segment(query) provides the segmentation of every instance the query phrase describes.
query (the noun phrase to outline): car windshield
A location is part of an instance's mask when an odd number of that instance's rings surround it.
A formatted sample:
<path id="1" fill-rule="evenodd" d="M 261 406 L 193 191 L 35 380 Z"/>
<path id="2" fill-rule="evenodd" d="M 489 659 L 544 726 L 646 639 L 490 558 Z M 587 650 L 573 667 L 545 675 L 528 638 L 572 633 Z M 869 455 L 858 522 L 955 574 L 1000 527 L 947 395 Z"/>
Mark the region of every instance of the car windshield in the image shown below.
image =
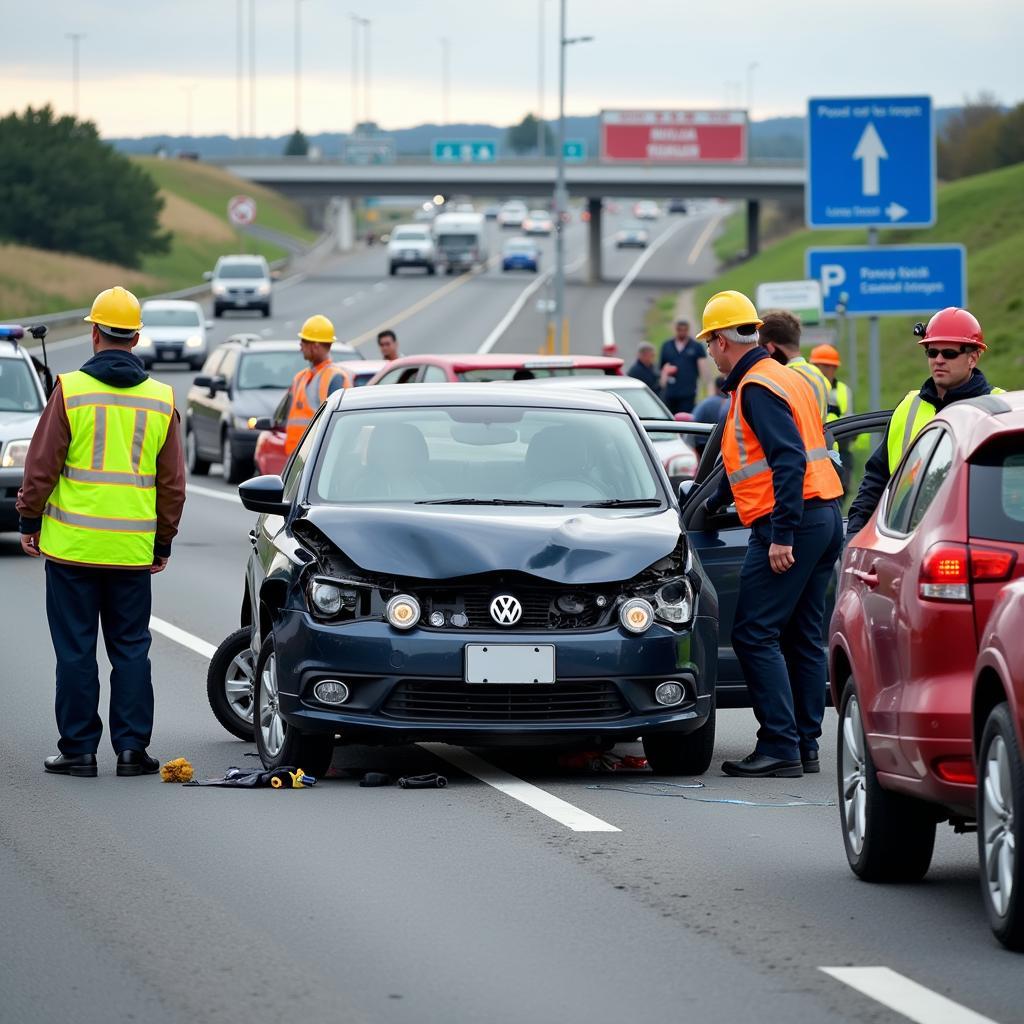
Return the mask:
<path id="1" fill-rule="evenodd" d="M 529 217 L 532 219 L 548 219 L 549 216 L 547 212 L 542 210 L 533 210 L 529 212 Z"/>
<path id="2" fill-rule="evenodd" d="M 34 371 L 19 358 L 0 359 L 0 412 L 38 412 L 43 408 L 33 375 Z"/>
<path id="3" fill-rule="evenodd" d="M 512 241 L 506 244 L 505 249 L 506 253 L 522 253 L 531 254 L 536 251 L 535 245 L 531 242 L 525 240 L 521 241 Z"/>
<path id="4" fill-rule="evenodd" d="M 149 328 L 160 327 L 198 327 L 202 321 L 198 310 L 186 308 L 148 308 L 144 307 L 142 311 L 142 317 L 145 327 Z"/>
<path id="5" fill-rule="evenodd" d="M 597 368 L 573 367 L 562 367 L 552 368 L 533 366 L 529 367 L 487 368 L 472 369 L 460 371 L 457 375 L 460 380 L 468 382 L 510 381 L 516 379 L 533 379 L 581 375 L 594 376 L 603 375 L 604 371 Z M 527 371 L 531 376 L 526 376 Z"/>
<path id="6" fill-rule="evenodd" d="M 391 236 L 392 239 L 398 241 L 426 241 L 429 235 L 423 231 L 412 229 L 396 230 Z"/>
<path id="7" fill-rule="evenodd" d="M 266 270 L 261 264 L 245 262 L 247 263 L 223 263 L 216 270 L 216 277 L 228 279 L 264 279 L 267 275 Z"/>
<path id="8" fill-rule="evenodd" d="M 310 501 L 331 504 L 340 503 L 584 505 L 613 502 L 639 502 L 660 505 L 664 499 L 642 443 L 628 417 L 608 412 L 502 406 L 415 407 L 337 412 L 329 423 L 310 491 Z"/>
<path id="9" fill-rule="evenodd" d="M 239 390 L 274 389 L 283 389 L 288 387 L 296 373 L 306 365 L 300 350 L 292 352 L 255 352 L 243 354 L 238 371 L 237 386 Z"/>
<path id="10" fill-rule="evenodd" d="M 641 419 L 662 420 L 667 420 L 672 418 L 668 410 L 648 388 L 636 388 L 608 389 L 621 397 L 637 414 Z"/>
<path id="11" fill-rule="evenodd" d="M 456 233 L 445 233 L 438 236 L 438 244 L 443 247 L 464 247 L 476 245 L 477 240 L 477 235 L 466 233 L 454 234 Z"/>

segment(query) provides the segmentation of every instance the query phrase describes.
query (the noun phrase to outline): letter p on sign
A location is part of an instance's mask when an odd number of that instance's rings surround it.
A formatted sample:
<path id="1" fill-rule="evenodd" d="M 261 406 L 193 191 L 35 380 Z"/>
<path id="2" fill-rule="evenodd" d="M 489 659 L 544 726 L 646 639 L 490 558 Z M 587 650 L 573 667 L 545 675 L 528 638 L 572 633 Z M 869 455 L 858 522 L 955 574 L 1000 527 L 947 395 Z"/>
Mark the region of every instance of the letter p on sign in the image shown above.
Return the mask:
<path id="1" fill-rule="evenodd" d="M 831 289 L 840 287 L 846 282 L 846 271 L 842 265 L 834 264 L 822 264 L 820 274 L 823 293 L 826 298 L 830 295 Z"/>

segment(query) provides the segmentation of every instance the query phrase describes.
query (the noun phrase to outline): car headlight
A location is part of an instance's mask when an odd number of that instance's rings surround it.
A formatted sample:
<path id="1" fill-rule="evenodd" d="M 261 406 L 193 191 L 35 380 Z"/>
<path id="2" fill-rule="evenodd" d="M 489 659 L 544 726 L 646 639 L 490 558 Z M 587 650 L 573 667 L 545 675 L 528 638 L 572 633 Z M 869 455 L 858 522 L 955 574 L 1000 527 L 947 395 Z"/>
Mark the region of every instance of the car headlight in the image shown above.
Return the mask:
<path id="1" fill-rule="evenodd" d="M 694 592 L 690 582 L 685 576 L 665 582 L 659 589 L 654 596 L 655 615 L 658 620 L 676 626 L 687 624 L 692 619 L 694 608 Z"/>
<path id="2" fill-rule="evenodd" d="M 30 439 L 20 439 L 8 442 L 4 451 L 0 465 L 3 468 L 20 468 L 24 467 L 26 458 L 30 443 Z"/>
<path id="3" fill-rule="evenodd" d="M 227 291 L 227 285 L 220 283 L 214 283 L 211 289 L 213 294 L 217 296 L 223 296 Z"/>
<path id="4" fill-rule="evenodd" d="M 202 348 L 204 343 L 202 337 L 198 335 L 194 335 L 187 338 L 185 346 L 190 349 L 197 349 Z"/>
<path id="5" fill-rule="evenodd" d="M 650 602 L 642 598 L 633 598 L 626 601 L 620 606 L 619 615 L 621 625 L 627 630 L 633 633 L 638 634 L 645 632 L 652 624 L 654 619 L 654 610 Z"/>
<path id="6" fill-rule="evenodd" d="M 137 347 L 142 348 L 153 348 L 153 341 L 147 334 L 140 334 L 138 340 Z"/>
<path id="7" fill-rule="evenodd" d="M 256 290 L 258 294 L 262 296 L 266 296 L 270 294 L 271 288 L 270 283 L 264 282 L 258 285 Z"/>
<path id="8" fill-rule="evenodd" d="M 400 594 L 390 599 L 386 607 L 386 616 L 390 624 L 396 628 L 406 630 L 413 628 L 419 621 L 421 609 L 419 603 L 416 598 L 410 595 Z"/>
<path id="9" fill-rule="evenodd" d="M 664 462 L 665 471 L 670 477 L 681 476 L 692 476 L 698 465 L 698 462 L 695 451 L 688 450 L 669 457 Z"/>
<path id="10" fill-rule="evenodd" d="M 323 616 L 332 617 L 340 613 L 344 603 L 343 589 L 330 583 L 315 580 L 311 583 L 308 591 L 310 602 L 315 610 Z"/>
<path id="11" fill-rule="evenodd" d="M 235 430 L 249 430 L 254 429 L 256 418 L 254 417 L 242 417 L 236 416 L 232 418 Z"/>

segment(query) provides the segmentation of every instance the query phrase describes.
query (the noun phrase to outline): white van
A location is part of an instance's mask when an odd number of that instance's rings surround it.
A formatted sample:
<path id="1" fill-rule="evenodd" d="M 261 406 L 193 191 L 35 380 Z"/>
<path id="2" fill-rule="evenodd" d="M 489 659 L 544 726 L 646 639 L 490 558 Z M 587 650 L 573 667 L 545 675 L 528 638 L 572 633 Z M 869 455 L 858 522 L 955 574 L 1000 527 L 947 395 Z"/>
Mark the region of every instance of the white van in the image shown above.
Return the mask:
<path id="1" fill-rule="evenodd" d="M 440 214 L 432 221 L 437 263 L 444 265 L 448 274 L 469 270 L 478 265 L 485 266 L 489 258 L 485 215 L 478 213 L 454 212 Z"/>

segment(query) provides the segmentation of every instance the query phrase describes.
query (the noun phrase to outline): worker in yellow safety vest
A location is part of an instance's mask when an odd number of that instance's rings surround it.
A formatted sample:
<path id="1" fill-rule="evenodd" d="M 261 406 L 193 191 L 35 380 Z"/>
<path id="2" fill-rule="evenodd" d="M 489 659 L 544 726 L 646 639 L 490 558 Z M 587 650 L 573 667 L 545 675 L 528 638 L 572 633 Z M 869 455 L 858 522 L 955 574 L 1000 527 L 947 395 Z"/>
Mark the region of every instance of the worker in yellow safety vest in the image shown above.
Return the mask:
<path id="1" fill-rule="evenodd" d="M 97 711 L 100 693 L 96 649 L 100 624 L 111 666 L 109 728 L 119 776 L 138 776 L 158 772 L 159 762 L 147 754 L 152 732 L 154 700 L 149 656 L 152 576 L 166 567 L 185 499 L 185 473 L 179 423 L 172 387 L 150 378 L 133 352 L 142 324 L 139 300 L 122 286 L 100 292 L 85 320 L 91 323 L 92 356 L 79 370 L 60 375 L 32 437 L 17 502 L 23 552 L 33 557 L 46 556 L 46 611 L 56 658 L 56 711 L 60 753 L 44 760 L 46 772 L 82 777 L 97 776 L 96 753 L 103 727 Z"/>
<path id="2" fill-rule="evenodd" d="M 841 365 L 840 355 L 837 349 L 829 344 L 821 344 L 812 349 L 809 362 L 823 374 L 828 381 L 832 394 L 832 402 L 829 407 L 827 421 L 833 421 L 852 412 L 851 390 L 845 382 L 838 380 L 838 371 Z"/>
<path id="3" fill-rule="evenodd" d="M 948 307 L 935 314 L 926 326 L 922 323 L 915 324 L 914 331 L 927 358 L 930 374 L 920 389 L 908 392 L 893 413 L 882 442 L 869 459 L 857 496 L 850 508 L 847 529 L 847 538 L 855 536 L 872 517 L 888 481 L 916 436 L 937 413 L 952 403 L 993 393 L 1001 393 L 1003 389 L 992 387 L 977 366 L 981 356 L 987 349 L 980 323 L 967 309 Z"/>
<path id="4" fill-rule="evenodd" d="M 797 317 L 788 311 L 778 310 L 763 314 L 763 325 L 760 330 L 761 344 L 776 361 L 801 374 L 811 386 L 818 406 L 822 423 L 826 422 L 829 408 L 833 401 L 830 383 L 823 372 L 803 357 L 800 350 L 801 324 Z"/>
<path id="5" fill-rule="evenodd" d="M 329 395 L 338 389 L 350 386 L 350 380 L 347 374 L 330 361 L 331 344 L 336 340 L 334 325 L 326 316 L 317 314 L 310 317 L 304 322 L 299 334 L 299 339 L 302 355 L 311 366 L 296 373 L 289 390 L 289 402 L 286 425 L 285 452 L 289 455 L 294 451 L 313 416 Z"/>

